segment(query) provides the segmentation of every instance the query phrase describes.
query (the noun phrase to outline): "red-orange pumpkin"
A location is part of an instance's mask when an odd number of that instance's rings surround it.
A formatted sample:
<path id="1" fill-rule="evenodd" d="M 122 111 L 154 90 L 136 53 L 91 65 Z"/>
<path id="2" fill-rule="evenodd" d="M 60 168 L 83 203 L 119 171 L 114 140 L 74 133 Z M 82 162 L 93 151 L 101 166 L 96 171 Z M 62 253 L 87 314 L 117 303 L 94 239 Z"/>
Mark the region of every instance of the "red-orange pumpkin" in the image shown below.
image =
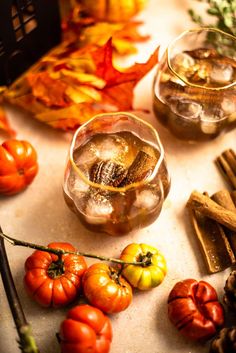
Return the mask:
<path id="1" fill-rule="evenodd" d="M 36 250 L 30 257 L 28 257 L 25 263 L 25 269 L 26 273 L 24 279 L 24 285 L 26 290 L 30 297 L 44 307 L 51 307 L 58 308 L 66 305 L 72 302 L 77 296 L 81 287 L 81 279 L 83 274 L 87 267 L 84 257 L 73 254 L 65 254 L 60 258 L 56 255 L 43 251 Z M 48 245 L 49 248 L 58 249 L 73 252 L 77 250 L 69 243 L 59 242 L 55 242 Z"/>
<path id="2" fill-rule="evenodd" d="M 11 139 L 4 142 L 0 147 L 0 194 L 5 195 L 12 195 L 17 193 L 23 190 L 32 182 L 38 171 L 37 154 L 33 146 L 29 142 L 25 141 L 20 141 L 15 139 Z"/>
<path id="3" fill-rule="evenodd" d="M 118 0 L 120 1 L 114 0 L 76 0 L 83 5 L 86 12 L 90 15 L 96 19 L 100 21 L 119 22 L 123 22 L 127 21 L 141 11 L 144 7 L 147 1 L 148 0 Z"/>

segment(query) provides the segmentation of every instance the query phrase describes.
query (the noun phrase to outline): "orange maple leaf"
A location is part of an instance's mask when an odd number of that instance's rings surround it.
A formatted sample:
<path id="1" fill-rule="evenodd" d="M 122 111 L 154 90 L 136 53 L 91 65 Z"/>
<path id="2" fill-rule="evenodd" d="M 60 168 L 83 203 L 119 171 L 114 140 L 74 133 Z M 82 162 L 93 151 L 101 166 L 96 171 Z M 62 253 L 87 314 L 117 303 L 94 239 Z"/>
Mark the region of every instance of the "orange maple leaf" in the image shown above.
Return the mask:
<path id="1" fill-rule="evenodd" d="M 158 55 L 159 47 L 155 50 L 146 63 L 142 64 L 143 63 L 137 63 L 133 65 L 133 66 L 122 71 L 117 70 L 113 65 L 112 54 L 113 54 L 112 47 L 112 38 L 110 38 L 106 44 L 102 47 L 91 53 L 93 60 L 95 64 L 96 68 L 95 74 L 100 77 L 106 81 L 106 87 L 107 87 L 119 84 L 133 81 L 136 84 L 147 72 L 153 68 L 158 61 Z"/>
<path id="2" fill-rule="evenodd" d="M 133 90 L 135 86 L 141 78 L 157 64 L 159 47 L 155 50 L 146 63 L 142 64 L 136 63 L 132 67 L 127 69 L 122 72 L 117 70 L 113 65 L 112 60 L 112 43 L 110 39 L 104 47 L 100 48 L 94 52 L 92 54 L 96 67 L 96 75 L 101 78 L 105 80 L 106 84 L 102 91 L 103 98 L 104 102 L 108 102 L 113 105 L 117 106 L 118 110 L 128 110 L 132 109 L 133 94 Z"/>

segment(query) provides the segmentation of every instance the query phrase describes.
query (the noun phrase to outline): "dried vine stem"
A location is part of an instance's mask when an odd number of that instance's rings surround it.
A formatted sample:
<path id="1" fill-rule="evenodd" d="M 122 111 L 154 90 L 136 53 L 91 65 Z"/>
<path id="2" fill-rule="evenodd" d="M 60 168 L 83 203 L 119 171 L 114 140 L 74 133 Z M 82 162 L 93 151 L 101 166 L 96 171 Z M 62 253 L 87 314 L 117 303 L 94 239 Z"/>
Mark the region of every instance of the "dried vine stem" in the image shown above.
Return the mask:
<path id="1" fill-rule="evenodd" d="M 5 234 L 0 230 L 0 237 L 3 238 L 11 244 L 15 246 L 21 246 L 31 248 L 33 249 L 51 253 L 61 257 L 62 255 L 69 254 L 77 255 L 92 258 L 98 259 L 102 261 L 105 261 L 117 263 L 123 265 L 129 264 L 134 265 L 149 266 L 150 264 L 150 259 L 144 259 L 143 261 L 129 262 L 124 261 L 120 259 L 113 258 L 94 254 L 87 253 L 79 251 L 69 251 L 61 249 L 57 249 L 44 246 L 35 244 L 28 242 L 16 239 Z"/>
<path id="2" fill-rule="evenodd" d="M 24 353 L 39 353 L 38 349 L 33 336 L 31 332 L 31 326 L 28 324 L 21 305 L 15 286 L 12 276 L 7 256 L 5 248 L 3 236 L 0 239 L 0 269 L 3 283 L 8 300 L 9 305 L 12 313 L 18 334 L 19 338 L 19 346 L 20 350 Z M 2 234 L 1 226 L 0 231 Z"/>

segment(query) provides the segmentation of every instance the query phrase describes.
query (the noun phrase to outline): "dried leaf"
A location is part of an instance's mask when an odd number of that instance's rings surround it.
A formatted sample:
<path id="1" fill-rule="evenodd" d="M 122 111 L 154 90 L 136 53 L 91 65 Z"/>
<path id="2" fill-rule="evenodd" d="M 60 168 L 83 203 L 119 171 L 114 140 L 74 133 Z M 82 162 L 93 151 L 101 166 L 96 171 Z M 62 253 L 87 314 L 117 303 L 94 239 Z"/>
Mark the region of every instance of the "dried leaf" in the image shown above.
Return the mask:
<path id="1" fill-rule="evenodd" d="M 9 123 L 7 118 L 6 113 L 3 106 L 3 94 L 6 90 L 7 88 L 4 86 L 0 86 L 0 130 L 6 133 L 11 136 L 15 136 L 16 135 L 14 130 L 11 127 Z"/>
<path id="2" fill-rule="evenodd" d="M 55 128 L 61 129 L 67 131 L 74 130 L 87 121 L 93 116 L 103 111 L 99 110 L 101 109 L 97 110 L 94 106 L 89 103 L 78 103 L 80 104 L 75 104 L 63 109 L 57 110 L 53 110 L 46 112 L 40 113 L 36 115 L 37 119 L 48 124 L 49 125 Z"/>
<path id="3" fill-rule="evenodd" d="M 122 72 L 118 71 L 112 64 L 112 49 L 111 40 L 109 40 L 106 45 L 102 48 L 93 53 L 93 57 L 97 67 L 96 74 L 105 80 L 107 84 L 106 85 L 102 92 L 103 97 L 103 101 L 113 105 L 117 106 L 119 110 L 128 110 L 132 109 L 133 94 L 133 90 L 138 81 L 149 71 L 152 69 L 157 62 L 159 48 L 156 49 L 149 59 L 145 64 L 140 64 L 136 63 L 131 67 Z"/>
<path id="4" fill-rule="evenodd" d="M 81 49 L 74 43 L 63 43 L 57 47 L 50 53 L 44 57 L 25 74 L 14 83 L 4 95 L 6 100 L 21 107 L 34 114 L 37 119 L 48 124 L 53 127 L 68 130 L 75 129 L 96 114 L 108 111 L 113 111 L 128 110 L 132 109 L 133 94 L 133 90 L 138 81 L 157 63 L 158 53 L 158 48 L 145 64 L 135 64 L 127 69 L 119 70 L 114 67 L 112 59 L 113 49 L 111 38 L 103 47 L 98 47 L 89 45 Z"/>
<path id="5" fill-rule="evenodd" d="M 53 106 L 58 107 L 65 107 L 70 103 L 66 100 L 66 96 L 65 92 L 67 88 L 67 86 L 63 81 L 59 80 L 55 80 L 50 77 L 48 72 L 42 72 L 38 73 L 28 73 L 27 78 L 29 84 L 32 89 L 32 92 L 35 97 L 41 101 L 47 106 L 49 107 Z"/>
<path id="6" fill-rule="evenodd" d="M 142 64 L 143 63 L 137 63 L 129 68 L 122 71 L 117 70 L 113 65 L 112 58 L 112 39 L 108 39 L 110 40 L 102 47 L 91 53 L 96 67 L 96 75 L 106 81 L 106 87 L 128 82 L 132 82 L 135 84 L 149 71 L 157 64 L 158 60 L 158 55 L 159 47 L 155 50 L 146 63 Z"/>
<path id="7" fill-rule="evenodd" d="M 66 91 L 66 95 L 75 103 L 80 103 L 87 102 L 91 103 L 97 101 L 97 102 L 101 101 L 101 94 L 97 91 L 94 89 L 90 87 L 82 86 L 78 87 L 68 86 L 67 90 Z"/>
<path id="8" fill-rule="evenodd" d="M 75 84 L 83 84 L 90 85 L 97 88 L 102 89 L 106 84 L 107 83 L 103 80 L 98 78 L 97 76 L 89 74 L 86 74 L 82 72 L 75 72 L 68 70 L 62 69 L 60 72 L 61 77 L 70 77 Z"/>
<path id="9" fill-rule="evenodd" d="M 15 136 L 15 132 L 10 126 L 8 122 L 4 108 L 0 105 L 0 130 L 4 131 L 5 132 L 11 136 Z"/>

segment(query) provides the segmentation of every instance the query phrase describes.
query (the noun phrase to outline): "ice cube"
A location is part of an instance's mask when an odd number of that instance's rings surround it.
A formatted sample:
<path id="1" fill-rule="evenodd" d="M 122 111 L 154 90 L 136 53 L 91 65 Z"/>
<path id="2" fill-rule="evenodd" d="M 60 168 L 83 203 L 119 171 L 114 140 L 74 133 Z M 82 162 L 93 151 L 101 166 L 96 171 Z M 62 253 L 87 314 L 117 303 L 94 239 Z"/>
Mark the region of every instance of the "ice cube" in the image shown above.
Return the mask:
<path id="1" fill-rule="evenodd" d="M 93 224 L 102 224 L 107 222 L 110 218 L 113 211 L 113 208 L 111 203 L 106 195 L 100 193 L 96 193 L 91 195 L 87 202 L 85 213 L 85 216 L 88 223 Z"/>
<path id="2" fill-rule="evenodd" d="M 232 114 L 236 112 L 236 102 L 231 98 L 232 99 L 228 98 L 223 98 L 223 100 L 221 104 L 221 107 L 225 114 L 228 115 Z"/>
<path id="3" fill-rule="evenodd" d="M 93 163 L 98 159 L 98 151 L 96 147 L 96 144 L 91 141 L 89 141 L 84 145 L 75 150 L 73 154 L 74 161 L 79 168 L 83 167 L 83 168 L 88 170 Z M 84 167 L 87 166 L 87 168 Z"/>
<path id="4" fill-rule="evenodd" d="M 89 189 L 89 184 L 84 181 L 76 172 L 76 171 L 73 170 L 71 171 L 66 183 L 67 185 L 68 190 L 72 198 L 73 197 L 79 197 L 84 196 L 80 194 L 85 194 Z M 85 175 L 86 177 L 86 174 Z M 88 175 L 87 176 L 88 178 Z"/>
<path id="5" fill-rule="evenodd" d="M 170 102 L 170 107 L 173 112 L 183 117 L 191 119 L 198 119 L 202 111 L 202 107 L 201 104 L 198 103 L 190 100 L 178 98 L 177 99 L 173 98 Z"/>
<path id="6" fill-rule="evenodd" d="M 185 53 L 178 53 L 178 54 L 174 56 L 171 60 L 171 62 L 172 68 L 178 72 L 179 71 L 185 70 L 185 71 L 191 68 L 195 64 L 195 60 L 189 55 Z"/>
<path id="7" fill-rule="evenodd" d="M 232 80 L 234 71 L 232 66 L 227 64 L 223 64 L 215 63 L 212 67 L 211 72 L 210 70 L 209 77 L 211 82 L 215 82 L 221 84 L 230 84 L 230 83 Z"/>
<path id="8" fill-rule="evenodd" d="M 200 118 L 201 130 L 206 134 L 213 134 L 217 132 L 219 128 L 220 120 L 222 119 L 223 115 L 223 111 L 220 110 L 220 109 L 216 109 L 212 111 L 210 110 L 202 111 Z"/>
<path id="9" fill-rule="evenodd" d="M 111 134 L 113 135 L 103 135 L 103 137 L 99 143 L 97 143 L 97 147 L 100 160 L 111 160 L 121 164 L 125 164 L 125 157 L 129 150 L 129 146 L 125 139 L 120 136 L 116 134 Z"/>
<path id="10" fill-rule="evenodd" d="M 142 191 L 138 194 L 137 193 L 136 199 L 133 205 L 137 208 L 141 208 L 146 210 L 150 210 L 157 206 L 159 204 L 161 197 L 161 195 L 150 190 L 147 189 Z"/>

